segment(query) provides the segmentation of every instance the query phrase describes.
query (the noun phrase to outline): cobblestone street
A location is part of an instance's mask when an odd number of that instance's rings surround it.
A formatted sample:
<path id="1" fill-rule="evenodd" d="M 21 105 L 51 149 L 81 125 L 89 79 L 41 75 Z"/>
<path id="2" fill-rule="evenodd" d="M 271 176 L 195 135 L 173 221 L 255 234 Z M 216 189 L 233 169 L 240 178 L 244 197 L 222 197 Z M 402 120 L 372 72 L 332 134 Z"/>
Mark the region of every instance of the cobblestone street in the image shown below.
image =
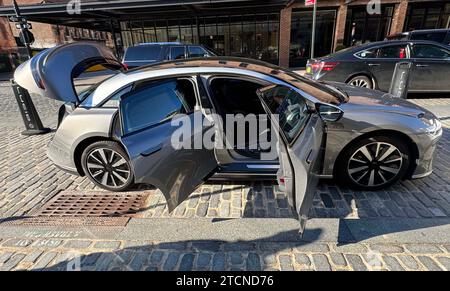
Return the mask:
<path id="1" fill-rule="evenodd" d="M 67 269 L 69 265 L 81 264 L 81 269 L 110 270 L 120 269 L 143 270 L 241 270 L 272 270 L 365 270 L 450 270 L 450 245 L 438 244 L 385 243 L 381 244 L 361 242 L 340 246 L 333 242 L 317 242 L 301 245 L 295 242 L 278 242 L 254 241 L 233 243 L 220 241 L 180 241 L 169 243 L 150 241 L 59 238 L 12 237 L 0 239 L 0 270 L 45 269 Z M 357 192 L 338 186 L 332 181 L 322 181 L 316 194 L 311 216 L 320 219 L 334 218 L 347 219 L 427 219 L 450 218 L 450 99 L 418 99 L 412 101 L 420 105 L 436 108 L 444 126 L 444 135 L 440 141 L 432 175 L 424 179 L 400 182 L 386 190 L 371 192 Z M 23 124 L 8 82 L 1 82 L 0 90 L 0 218 L 4 221 L 32 215 L 62 190 L 99 191 L 87 178 L 71 176 L 54 167 L 46 156 L 46 145 L 53 134 L 27 137 L 20 134 L 23 129 Z M 270 218 L 275 219 L 292 218 L 285 194 L 279 191 L 275 184 L 267 183 L 213 183 L 202 186 L 172 213 L 168 213 L 164 197 L 158 190 L 140 190 L 150 193 L 146 207 L 140 210 L 139 217 L 144 219 L 167 218 L 222 218 Z M 45 126 L 55 128 L 57 111 L 61 103 L 33 95 L 34 102 Z"/>

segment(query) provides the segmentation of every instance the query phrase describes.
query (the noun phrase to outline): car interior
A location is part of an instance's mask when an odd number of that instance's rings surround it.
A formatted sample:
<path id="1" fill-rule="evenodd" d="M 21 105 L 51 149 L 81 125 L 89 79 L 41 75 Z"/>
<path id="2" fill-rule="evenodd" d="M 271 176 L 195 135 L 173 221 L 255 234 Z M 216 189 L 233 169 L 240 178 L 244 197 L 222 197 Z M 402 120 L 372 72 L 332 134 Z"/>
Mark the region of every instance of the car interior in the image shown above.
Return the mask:
<path id="1" fill-rule="evenodd" d="M 266 113 L 256 93 L 257 89 L 264 87 L 264 85 L 259 83 L 253 82 L 247 80 L 236 78 L 215 77 L 210 81 L 209 86 L 215 102 L 218 113 L 222 118 L 225 132 L 227 127 L 227 120 L 226 115 L 229 114 L 236 116 L 236 114 L 242 114 L 244 118 L 248 114 L 255 114 L 259 125 L 259 114 L 266 114 Z M 261 149 L 259 145 L 259 136 L 255 139 L 249 135 L 249 123 L 245 123 L 245 139 L 244 144 L 237 138 L 238 124 L 234 123 L 234 133 L 233 146 L 235 152 L 243 156 L 251 158 L 259 158 L 260 156 Z M 267 136 L 270 143 L 270 132 Z M 264 128 L 270 129 L 270 125 Z"/>

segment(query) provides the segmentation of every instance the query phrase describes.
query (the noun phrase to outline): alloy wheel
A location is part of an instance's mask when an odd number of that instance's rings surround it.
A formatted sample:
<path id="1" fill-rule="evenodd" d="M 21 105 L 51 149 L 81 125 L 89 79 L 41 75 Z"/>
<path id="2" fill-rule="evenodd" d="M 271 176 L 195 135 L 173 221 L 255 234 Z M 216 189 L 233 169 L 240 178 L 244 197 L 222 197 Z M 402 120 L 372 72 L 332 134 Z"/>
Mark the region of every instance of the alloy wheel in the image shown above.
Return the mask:
<path id="1" fill-rule="evenodd" d="M 399 149 L 390 143 L 382 142 L 373 142 L 362 146 L 353 153 L 348 163 L 347 170 L 350 177 L 357 185 L 368 187 L 374 187 L 386 184 L 395 179 L 401 170 L 403 162 L 403 156 Z"/>
<path id="2" fill-rule="evenodd" d="M 368 82 L 364 79 L 356 78 L 357 79 L 353 79 L 350 83 L 350 85 L 357 86 L 355 87 L 371 88 L 371 87 Z"/>
<path id="3" fill-rule="evenodd" d="M 88 156 L 86 165 L 90 175 L 97 183 L 109 188 L 119 188 L 126 184 L 130 178 L 130 169 L 128 161 L 118 152 L 108 148 L 98 148 L 91 151 Z"/>

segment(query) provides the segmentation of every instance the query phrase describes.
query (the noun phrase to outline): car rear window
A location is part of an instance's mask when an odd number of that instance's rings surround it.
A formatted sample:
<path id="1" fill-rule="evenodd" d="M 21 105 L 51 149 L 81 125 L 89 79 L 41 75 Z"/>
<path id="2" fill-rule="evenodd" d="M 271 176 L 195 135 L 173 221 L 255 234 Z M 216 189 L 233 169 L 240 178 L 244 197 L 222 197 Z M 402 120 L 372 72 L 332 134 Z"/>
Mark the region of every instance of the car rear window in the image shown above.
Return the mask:
<path id="1" fill-rule="evenodd" d="M 161 46 L 153 45 L 149 46 L 143 46 L 129 47 L 126 51 L 125 58 L 124 56 L 125 61 L 141 61 L 158 60 L 160 55 L 161 50 Z"/>

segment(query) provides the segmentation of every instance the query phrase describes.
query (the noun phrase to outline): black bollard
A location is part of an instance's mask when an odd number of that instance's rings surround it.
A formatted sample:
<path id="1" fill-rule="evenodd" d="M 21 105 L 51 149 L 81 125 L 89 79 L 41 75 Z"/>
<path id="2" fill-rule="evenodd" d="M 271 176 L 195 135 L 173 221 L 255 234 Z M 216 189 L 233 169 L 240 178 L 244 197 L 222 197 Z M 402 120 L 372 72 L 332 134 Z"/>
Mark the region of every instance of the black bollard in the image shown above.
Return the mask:
<path id="1" fill-rule="evenodd" d="M 28 136 L 33 135 L 44 134 L 49 132 L 52 130 L 49 128 L 45 128 L 42 123 L 33 103 L 29 93 L 25 88 L 23 88 L 14 82 L 14 80 L 11 80 L 11 85 L 16 99 L 25 125 L 25 130 L 21 133 Z"/>
<path id="2" fill-rule="evenodd" d="M 408 90 L 409 84 L 409 80 L 410 72 L 412 67 L 412 63 L 410 62 L 400 62 L 396 64 L 391 83 L 389 91 L 389 93 L 399 98 L 407 99 Z"/>

